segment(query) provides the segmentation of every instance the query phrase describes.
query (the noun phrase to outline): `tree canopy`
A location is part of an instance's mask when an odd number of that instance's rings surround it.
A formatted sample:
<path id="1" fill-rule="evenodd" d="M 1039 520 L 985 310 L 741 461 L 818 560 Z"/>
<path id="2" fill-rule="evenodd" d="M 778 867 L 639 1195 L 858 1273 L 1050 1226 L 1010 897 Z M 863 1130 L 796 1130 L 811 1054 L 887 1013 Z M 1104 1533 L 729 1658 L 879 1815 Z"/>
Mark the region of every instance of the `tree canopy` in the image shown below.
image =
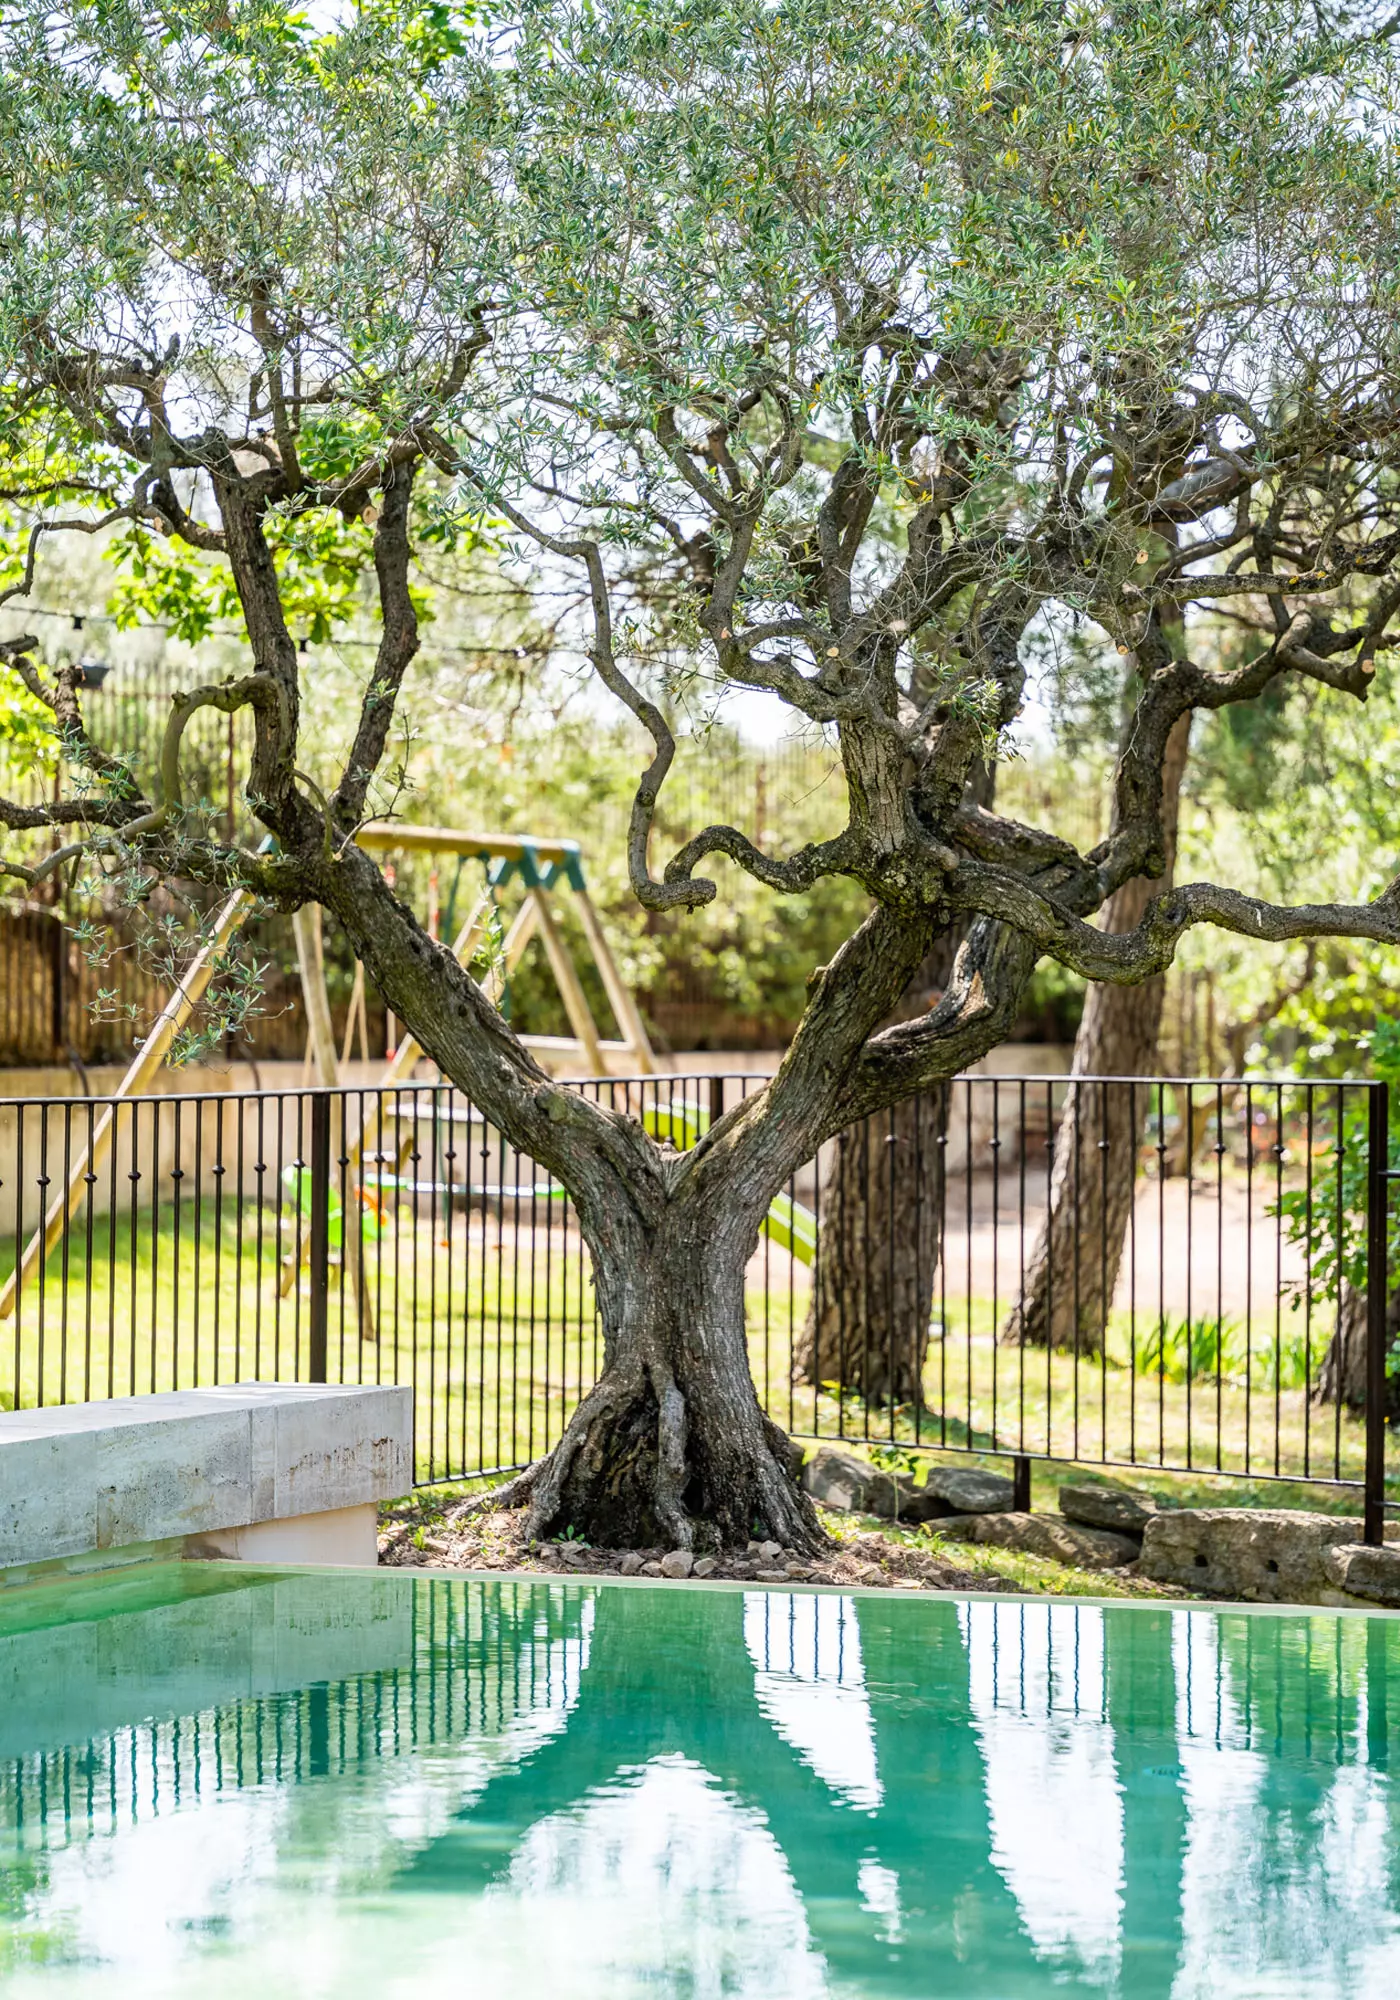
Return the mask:
<path id="1" fill-rule="evenodd" d="M 530 544 L 591 572 L 596 670 L 658 741 L 633 821 L 633 885 L 653 908 L 706 900 L 705 853 L 722 850 L 778 891 L 848 872 L 888 909 L 983 911 L 1092 976 L 1137 976 L 1160 965 L 1191 920 L 1286 932 L 1291 923 L 1201 889 L 1183 891 L 1131 945 L 1105 944 L 1083 923 L 1115 881 L 1155 863 L 1155 757 L 1178 712 L 1254 697 L 1285 670 L 1364 696 L 1391 614 L 1395 209 L 1389 43 L 1301 4 L 963 11 L 901 0 L 840 21 L 828 1 L 566 9 L 542 0 L 478 22 L 445 8 L 365 7 L 320 36 L 283 6 L 19 9 L 5 21 L 7 205 L 3 308 L 6 493 L 38 510 L 24 555 L 69 517 L 127 521 L 133 565 L 159 560 L 152 539 L 236 554 L 216 495 L 247 497 L 282 573 L 281 618 L 300 611 L 297 578 L 374 560 L 385 583 L 394 539 L 453 535 L 500 509 Z M 632 657 L 656 665 L 774 691 L 808 720 L 839 727 L 854 810 L 846 833 L 792 857 L 762 855 L 738 829 L 711 829 L 652 878 L 646 832 L 673 745 Z M 1023 694 L 1027 639 L 1084 620 L 1142 669 L 1138 746 L 1120 770 L 1113 838 L 1082 866 L 959 806 L 967 769 L 1012 725 Z M 1182 611 L 1228 614 L 1236 602 L 1269 607 L 1262 645 L 1230 675 L 1202 674 L 1184 653 Z M 403 528 L 369 525 L 386 480 L 436 467 Z M 339 803 L 360 808 L 379 731 L 368 715 Z M 400 588 L 374 684 L 390 694 L 408 634 Z M 263 742 L 256 783 L 271 799 L 293 760 Z M 661 574 L 668 604 L 661 635 L 644 579 Z M 271 675 L 295 725 L 295 677 Z M 83 799 L 84 820 L 121 804 Z"/>

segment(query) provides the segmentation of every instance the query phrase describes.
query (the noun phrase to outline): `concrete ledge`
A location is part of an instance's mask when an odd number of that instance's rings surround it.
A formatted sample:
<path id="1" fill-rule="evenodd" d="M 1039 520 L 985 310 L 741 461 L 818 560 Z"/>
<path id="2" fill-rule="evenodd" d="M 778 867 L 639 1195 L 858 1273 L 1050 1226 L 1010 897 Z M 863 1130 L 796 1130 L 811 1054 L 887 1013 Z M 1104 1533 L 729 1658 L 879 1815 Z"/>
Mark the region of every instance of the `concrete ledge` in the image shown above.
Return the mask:
<path id="1" fill-rule="evenodd" d="M 264 1561 L 373 1562 L 372 1508 L 412 1486 L 412 1390 L 402 1386 L 246 1384 L 0 1414 L 0 1570 L 178 1538 L 189 1554 L 220 1554 Z"/>

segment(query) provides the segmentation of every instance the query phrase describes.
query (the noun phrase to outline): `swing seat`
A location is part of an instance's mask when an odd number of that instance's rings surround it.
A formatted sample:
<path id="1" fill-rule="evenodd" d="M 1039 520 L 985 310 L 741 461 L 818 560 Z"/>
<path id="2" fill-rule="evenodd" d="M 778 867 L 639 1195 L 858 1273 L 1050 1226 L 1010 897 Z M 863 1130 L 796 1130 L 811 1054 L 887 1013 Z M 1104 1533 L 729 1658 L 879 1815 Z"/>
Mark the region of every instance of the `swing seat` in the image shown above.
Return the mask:
<path id="1" fill-rule="evenodd" d="M 299 1212 L 309 1223 L 311 1215 L 311 1176 L 308 1168 L 294 1164 L 283 1170 L 281 1177 L 283 1185 L 293 1197 Z M 333 1187 L 328 1194 L 328 1241 L 330 1250 L 336 1254 L 343 1249 L 343 1213 L 340 1199 Z M 360 1210 L 361 1238 L 365 1244 L 378 1242 L 383 1234 L 383 1225 L 371 1201 L 367 1201 L 363 1193 L 357 1193 Z"/>

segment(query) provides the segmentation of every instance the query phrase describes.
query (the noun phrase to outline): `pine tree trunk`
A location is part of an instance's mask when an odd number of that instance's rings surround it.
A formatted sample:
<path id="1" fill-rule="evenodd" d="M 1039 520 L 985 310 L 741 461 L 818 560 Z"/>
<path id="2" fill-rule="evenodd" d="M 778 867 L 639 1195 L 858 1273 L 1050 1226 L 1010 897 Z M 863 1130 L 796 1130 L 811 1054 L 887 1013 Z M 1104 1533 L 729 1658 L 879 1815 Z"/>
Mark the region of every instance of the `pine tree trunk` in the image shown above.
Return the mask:
<path id="1" fill-rule="evenodd" d="M 1046 1221 L 1028 1264 L 1021 1298 L 1008 1317 L 1001 1336 L 1004 1342 L 1098 1354 L 1102 1349 L 1136 1191 L 1137 1154 L 1148 1106 L 1148 1090 L 1125 1083 L 1092 1080 L 1149 1076 L 1156 1065 L 1165 986 L 1161 977 L 1133 986 L 1090 984 L 1073 1055 L 1071 1081 L 1055 1142 Z M 1171 886 L 1180 786 L 1185 767 L 1190 716 L 1172 730 L 1163 767 L 1163 815 L 1168 862 L 1162 879 L 1135 878 L 1116 891 L 1106 907 L 1104 928 L 1112 933 L 1133 929 L 1152 900 Z"/>
<path id="2" fill-rule="evenodd" d="M 1339 1303 L 1337 1325 L 1322 1362 L 1311 1397 L 1317 1404 L 1340 1404 L 1356 1416 L 1364 1415 L 1367 1399 L 1367 1302 L 1365 1293 L 1344 1282 Z M 1400 1288 L 1395 1289 L 1388 1298 L 1385 1327 L 1388 1347 L 1400 1332 Z M 1396 1415 L 1400 1383 L 1388 1381 L 1387 1412 L 1392 1418 Z"/>
<path id="3" fill-rule="evenodd" d="M 846 1130 L 835 1142 L 833 1166 L 822 1201 L 812 1299 L 795 1358 L 797 1373 L 807 1381 L 858 1396 L 871 1405 L 921 1404 L 935 1277 L 941 1251 L 945 1146 L 950 1087 L 945 1084 Z"/>
<path id="4" fill-rule="evenodd" d="M 946 1136 L 952 1088 L 946 1083 L 847 1129 L 836 1140 L 831 1171 L 821 1194 L 813 1284 L 807 1317 L 793 1353 L 797 1378 L 859 1398 L 872 1405 L 921 1404 L 936 1273 L 942 1247 Z M 939 939 L 910 984 L 898 1017 L 911 1018 L 929 1009 L 950 978 L 960 934 L 951 931 Z"/>

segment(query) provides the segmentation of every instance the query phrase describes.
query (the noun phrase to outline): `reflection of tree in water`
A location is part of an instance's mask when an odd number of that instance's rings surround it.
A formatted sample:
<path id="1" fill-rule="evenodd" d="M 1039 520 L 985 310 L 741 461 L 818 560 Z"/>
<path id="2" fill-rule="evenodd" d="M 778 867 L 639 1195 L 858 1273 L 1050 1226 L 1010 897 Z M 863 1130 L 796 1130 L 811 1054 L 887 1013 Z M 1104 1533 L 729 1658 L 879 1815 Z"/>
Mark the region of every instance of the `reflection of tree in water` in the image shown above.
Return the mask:
<path id="1" fill-rule="evenodd" d="M 319 1901 L 390 1895 L 414 1935 L 469 1929 L 475 1950 L 507 1934 L 537 1973 L 533 1927 L 563 1922 L 553 1951 L 578 1967 L 575 1990 L 623 1994 L 634 1983 L 684 1993 L 861 1994 L 1101 1992 L 1138 2000 L 1199 2000 L 1310 1966 L 1318 1993 L 1364 1992 L 1368 1953 L 1394 1951 L 1397 1835 L 1387 1773 L 1400 1629 L 1379 1622 L 999 1603 L 383 1578 L 372 1589 L 407 1611 L 397 1665 L 251 1698 L 216 1699 L 0 1766 L 0 1815 L 11 1857 L 0 1865 L 0 1934 L 20 1904 L 45 1913 L 44 1840 L 68 1808 L 94 1832 L 243 1791 L 263 1820 L 268 1875 L 237 1920 L 244 1932 L 273 1890 Z M 233 1637 L 257 1594 L 200 1609 L 205 1653 L 238 1667 Z M 132 1656 L 173 1638 L 184 1609 L 125 1624 Z"/>
<path id="2" fill-rule="evenodd" d="M 909 1995 L 935 1966 L 971 1965 L 998 1990 L 1033 1990 L 1034 1958 L 1013 1901 L 991 1863 L 981 1765 L 967 1719 L 968 1669 L 954 1605 L 863 1599 L 843 1614 L 859 1647 L 846 1673 L 825 1671 L 833 1695 L 862 1689 L 879 1799 L 869 1796 L 840 1699 L 830 1703 L 835 1765 L 824 1779 L 804 1750 L 801 1705 L 784 1706 L 778 1689 L 786 1671 L 793 1682 L 823 1683 L 820 1642 L 838 1640 L 837 1623 L 812 1616 L 800 1636 L 770 1631 L 762 1651 L 743 1594 L 604 1590 L 600 1592 L 588 1660 L 569 1727 L 524 1764 L 501 1772 L 447 1834 L 429 1844 L 411 1866 L 413 1886 L 458 1895 L 505 1879 L 532 1827 L 631 1783 L 664 1760 L 682 1758 L 698 1766 L 740 1810 L 759 1812 L 782 1854 L 811 1936 L 838 1990 Z M 816 1599 L 749 1599 L 779 1615 Z"/>

